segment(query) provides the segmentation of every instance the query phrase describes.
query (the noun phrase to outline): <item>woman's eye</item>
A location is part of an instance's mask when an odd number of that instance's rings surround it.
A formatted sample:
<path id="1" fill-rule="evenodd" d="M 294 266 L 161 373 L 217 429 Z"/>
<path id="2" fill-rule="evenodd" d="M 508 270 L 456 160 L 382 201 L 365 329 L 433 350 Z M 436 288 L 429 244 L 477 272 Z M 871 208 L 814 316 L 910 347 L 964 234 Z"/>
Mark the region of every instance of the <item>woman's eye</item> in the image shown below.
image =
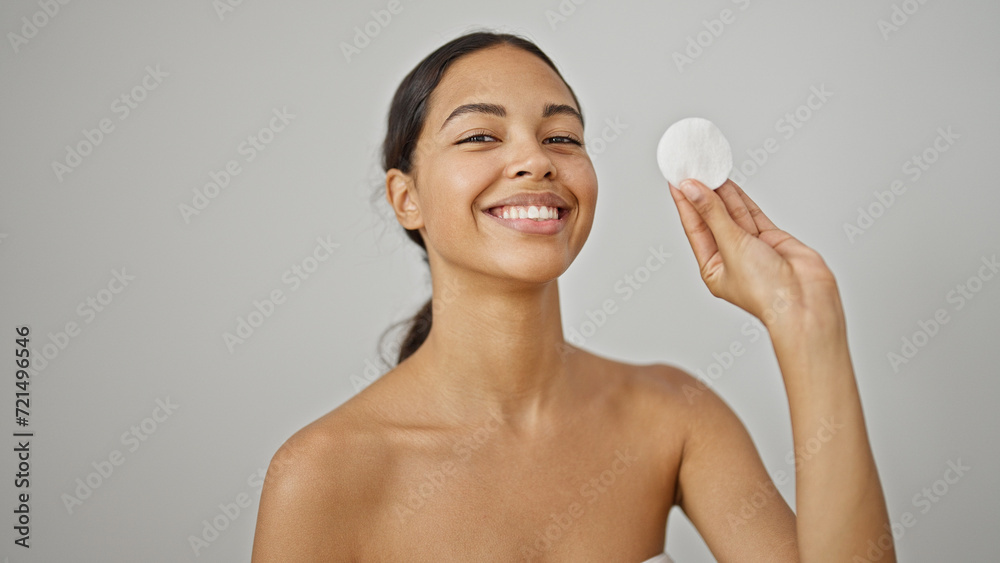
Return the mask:
<path id="1" fill-rule="evenodd" d="M 488 142 L 487 138 L 488 139 L 496 140 L 495 137 L 485 133 L 477 133 L 459 141 L 459 143 L 471 142 L 476 143 Z"/>
<path id="2" fill-rule="evenodd" d="M 471 143 L 485 143 L 499 140 L 497 138 L 487 133 L 475 133 L 459 141 L 458 144 L 470 142 Z M 555 136 L 546 139 L 546 143 L 551 144 L 574 144 L 582 147 L 582 142 L 572 137 L 566 136 Z"/>
<path id="3" fill-rule="evenodd" d="M 564 136 L 558 136 L 554 137 L 550 137 L 549 140 L 555 139 L 559 139 L 559 141 L 553 144 L 573 144 L 582 146 L 582 143 L 576 139 L 572 137 Z"/>

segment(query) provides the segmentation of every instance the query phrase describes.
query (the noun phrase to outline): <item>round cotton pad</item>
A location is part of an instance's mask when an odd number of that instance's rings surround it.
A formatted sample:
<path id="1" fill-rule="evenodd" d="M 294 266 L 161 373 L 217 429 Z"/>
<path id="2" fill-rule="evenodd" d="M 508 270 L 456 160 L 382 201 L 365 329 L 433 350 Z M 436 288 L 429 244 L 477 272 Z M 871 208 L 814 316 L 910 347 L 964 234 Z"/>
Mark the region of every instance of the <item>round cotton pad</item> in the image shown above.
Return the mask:
<path id="1" fill-rule="evenodd" d="M 661 138 L 657 150 L 657 160 L 662 173 L 669 182 L 676 187 L 682 180 L 690 178 L 697 180 L 712 189 L 716 189 L 725 183 L 733 167 L 733 159 L 730 145 L 720 130 L 710 121 L 704 118 L 690 117 L 676 122 L 668 128 Z"/>

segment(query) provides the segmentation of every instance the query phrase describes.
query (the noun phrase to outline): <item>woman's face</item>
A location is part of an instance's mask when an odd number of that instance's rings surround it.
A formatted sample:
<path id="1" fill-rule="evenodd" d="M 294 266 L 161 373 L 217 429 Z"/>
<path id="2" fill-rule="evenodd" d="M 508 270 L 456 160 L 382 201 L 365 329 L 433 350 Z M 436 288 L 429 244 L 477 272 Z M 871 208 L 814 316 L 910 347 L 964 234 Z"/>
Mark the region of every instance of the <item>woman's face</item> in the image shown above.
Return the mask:
<path id="1" fill-rule="evenodd" d="M 591 229 L 597 194 L 597 177 L 583 144 L 584 129 L 569 89 L 552 69 L 536 56 L 516 48 L 505 46 L 478 51 L 453 62 L 430 97 L 426 117 L 413 158 L 414 165 L 408 176 L 410 202 L 394 197 L 398 216 L 406 228 L 419 228 L 427 248 L 432 268 L 443 263 L 492 275 L 534 282 L 550 281 L 565 271 L 582 247 Z M 404 219 L 399 212 L 402 204 L 410 205 L 412 212 Z"/>

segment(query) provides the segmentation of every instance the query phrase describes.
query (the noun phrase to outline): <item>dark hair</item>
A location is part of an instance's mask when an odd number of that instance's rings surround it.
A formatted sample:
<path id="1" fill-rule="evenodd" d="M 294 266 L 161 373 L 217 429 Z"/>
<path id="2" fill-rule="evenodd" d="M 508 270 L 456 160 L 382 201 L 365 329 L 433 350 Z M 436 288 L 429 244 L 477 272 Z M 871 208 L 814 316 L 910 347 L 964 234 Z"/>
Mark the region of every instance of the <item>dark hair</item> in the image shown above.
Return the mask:
<path id="1" fill-rule="evenodd" d="M 413 166 L 413 154 L 426 118 L 429 99 L 450 64 L 466 55 L 492 47 L 506 45 L 516 47 L 536 56 L 554 70 L 559 77 L 563 78 L 553 62 L 532 41 L 517 35 L 484 31 L 476 31 L 458 37 L 441 46 L 416 65 L 404 78 L 395 92 L 388 115 L 387 132 L 382 147 L 382 167 L 385 172 L 394 168 L 409 174 Z M 396 363 L 401 363 L 422 345 L 430 331 L 432 320 L 432 299 L 428 299 L 415 316 L 404 323 L 409 326 L 400 347 Z M 425 244 L 418 230 L 405 229 L 406 235 L 426 252 Z M 582 109 L 572 89 L 563 79 L 573 98 L 582 114 Z"/>

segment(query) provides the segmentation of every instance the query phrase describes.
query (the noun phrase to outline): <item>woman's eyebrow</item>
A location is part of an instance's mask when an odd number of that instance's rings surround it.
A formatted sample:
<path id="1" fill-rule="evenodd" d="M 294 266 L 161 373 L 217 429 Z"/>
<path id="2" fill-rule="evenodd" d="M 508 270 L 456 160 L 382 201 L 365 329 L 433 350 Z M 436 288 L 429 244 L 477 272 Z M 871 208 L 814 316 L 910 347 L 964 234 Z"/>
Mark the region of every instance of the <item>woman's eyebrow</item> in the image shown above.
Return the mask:
<path id="1" fill-rule="evenodd" d="M 556 115 L 567 115 L 576 118 L 580 123 L 582 127 L 584 123 L 582 115 L 573 107 L 565 104 L 559 104 L 547 103 L 542 114 L 543 118 L 547 118 Z"/>
<path id="2" fill-rule="evenodd" d="M 484 103 L 474 103 L 464 104 L 454 109 L 451 113 L 444 121 L 441 127 L 442 130 L 453 119 L 468 113 L 480 113 L 502 117 L 506 117 L 507 113 L 505 108 L 500 104 Z M 583 126 L 583 119 L 580 113 L 576 109 L 571 106 L 564 104 L 547 103 L 544 108 L 541 117 L 546 118 L 558 115 L 568 115 L 577 118 Z"/>

